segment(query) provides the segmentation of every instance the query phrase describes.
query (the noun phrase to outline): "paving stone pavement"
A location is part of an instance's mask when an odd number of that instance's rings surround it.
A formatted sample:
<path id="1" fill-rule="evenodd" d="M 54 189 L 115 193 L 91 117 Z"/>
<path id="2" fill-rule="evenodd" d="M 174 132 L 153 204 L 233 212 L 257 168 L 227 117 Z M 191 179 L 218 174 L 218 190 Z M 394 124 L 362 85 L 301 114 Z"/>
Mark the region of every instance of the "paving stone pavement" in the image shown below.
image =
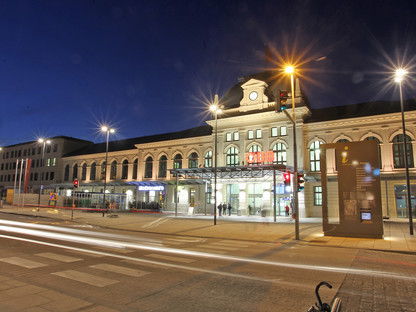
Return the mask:
<path id="1" fill-rule="evenodd" d="M 416 272 L 416 256 L 408 254 L 401 254 L 397 262 L 398 255 L 394 253 L 383 253 L 364 250 L 360 250 L 352 264 L 351 268 L 356 269 L 377 270 L 387 271 L 414 278 L 410 279 L 393 278 L 389 276 L 375 276 L 362 274 L 358 275 L 348 274 L 338 291 L 336 296 L 342 298 L 342 312 L 357 311 L 378 311 L 401 312 L 412 312 L 416 311 Z"/>

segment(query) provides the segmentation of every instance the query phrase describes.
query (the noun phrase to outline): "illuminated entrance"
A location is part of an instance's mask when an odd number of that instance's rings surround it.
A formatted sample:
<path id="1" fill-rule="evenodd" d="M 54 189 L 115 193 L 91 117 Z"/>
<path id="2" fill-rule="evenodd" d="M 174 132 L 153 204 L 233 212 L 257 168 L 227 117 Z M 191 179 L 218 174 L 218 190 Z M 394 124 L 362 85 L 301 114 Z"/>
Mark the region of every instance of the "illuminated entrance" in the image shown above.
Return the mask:
<path id="1" fill-rule="evenodd" d="M 290 170 L 287 166 L 278 164 L 272 164 L 270 165 L 259 165 L 224 167 L 217 167 L 217 206 L 220 203 L 230 203 L 232 207 L 232 214 L 245 215 L 251 215 L 260 214 L 264 216 L 282 216 L 286 215 L 285 206 L 289 204 L 291 198 L 289 193 L 286 193 L 282 180 L 283 172 Z M 172 175 L 176 176 L 176 189 L 179 189 L 182 183 L 189 184 L 189 180 L 207 181 L 212 187 L 214 178 L 214 168 L 194 168 L 190 169 L 170 169 Z M 214 193 L 212 190 L 211 197 L 211 205 L 214 201 Z M 175 210 L 177 213 L 177 206 Z"/>

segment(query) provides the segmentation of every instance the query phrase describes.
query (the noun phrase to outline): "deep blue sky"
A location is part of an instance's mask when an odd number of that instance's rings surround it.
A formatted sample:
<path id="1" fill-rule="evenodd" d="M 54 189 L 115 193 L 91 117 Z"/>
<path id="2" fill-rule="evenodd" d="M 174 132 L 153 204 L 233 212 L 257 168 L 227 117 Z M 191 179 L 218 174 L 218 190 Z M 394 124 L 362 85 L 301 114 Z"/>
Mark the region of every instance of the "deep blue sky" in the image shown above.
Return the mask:
<path id="1" fill-rule="evenodd" d="M 358 103 L 378 99 L 398 99 L 398 94 L 391 88 L 385 88 L 389 62 L 403 61 L 413 66 L 416 61 L 416 1 L 319 1 L 315 0 L 269 1 L 194 1 L 135 1 L 75 0 L 71 1 L 21 0 L 0 0 L 0 104 L 0 147 L 34 140 L 38 137 L 65 135 L 100 142 L 106 139 L 98 130 L 101 123 L 109 123 L 118 130 L 112 139 L 119 139 L 177 131 L 204 124 L 203 99 L 217 92 L 222 95 L 237 82 L 238 77 L 261 71 L 265 68 L 265 43 L 283 57 L 290 55 L 302 56 L 302 87 L 314 108 Z M 405 89 L 405 98 L 416 97 L 414 82 Z"/>

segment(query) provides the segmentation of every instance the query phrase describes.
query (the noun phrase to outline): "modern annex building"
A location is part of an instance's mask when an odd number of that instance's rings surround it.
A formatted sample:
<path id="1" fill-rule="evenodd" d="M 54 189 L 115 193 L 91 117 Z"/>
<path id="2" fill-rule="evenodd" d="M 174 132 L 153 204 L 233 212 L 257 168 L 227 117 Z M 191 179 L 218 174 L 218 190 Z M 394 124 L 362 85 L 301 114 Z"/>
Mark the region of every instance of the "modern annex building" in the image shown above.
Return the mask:
<path id="1" fill-rule="evenodd" d="M 284 171 L 293 171 L 293 124 L 284 112 L 276 112 L 276 93 L 283 89 L 290 90 L 287 86 L 276 84 L 272 71 L 242 77 L 221 99 L 222 113 L 207 121 L 207 125 L 177 132 L 109 142 L 108 153 L 106 153 L 106 143 L 88 144 L 61 156 L 62 167 L 55 182 L 51 185 L 60 195 L 60 204 L 72 202 L 73 180 L 78 178 L 79 186 L 75 194 L 76 205 L 95 208 L 102 205 L 104 188 L 106 192 L 106 201 L 116 204 L 118 209 L 134 209 L 155 208 L 182 213 L 213 213 L 214 179 L 216 173 L 217 192 L 216 197 L 217 203 L 231 203 L 233 214 L 256 214 L 285 216 L 285 206 L 292 203 L 293 195 L 290 189 L 285 188 L 283 177 Z M 318 217 L 322 215 L 322 199 L 320 151 L 320 144 L 350 141 L 376 140 L 379 145 L 380 169 L 383 216 L 393 218 L 407 217 L 406 203 L 403 135 L 399 102 L 374 102 L 320 109 L 312 109 L 296 82 L 295 105 L 298 171 L 305 173 L 305 189 L 298 193 L 300 217 Z M 414 175 L 414 146 L 416 131 L 416 101 L 406 101 L 405 112 L 411 180 Z M 327 160 L 327 173 L 336 175 L 337 167 L 334 157 Z M 291 98 L 289 93 L 287 113 L 293 117 Z M 328 193 L 332 200 L 338 200 L 338 193 Z M 214 154 L 215 144 L 218 154 L 216 168 Z M 412 194 L 416 191 L 412 184 Z M 416 204 L 412 195 L 412 205 Z M 107 178 L 104 182 L 105 171 Z"/>

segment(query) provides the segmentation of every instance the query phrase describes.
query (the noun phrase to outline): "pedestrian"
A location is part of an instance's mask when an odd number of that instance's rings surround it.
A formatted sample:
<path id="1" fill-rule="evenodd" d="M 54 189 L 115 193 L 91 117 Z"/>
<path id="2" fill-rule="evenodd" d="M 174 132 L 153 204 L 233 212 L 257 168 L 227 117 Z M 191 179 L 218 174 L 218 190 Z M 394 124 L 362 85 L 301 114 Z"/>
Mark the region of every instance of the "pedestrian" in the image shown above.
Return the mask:
<path id="1" fill-rule="evenodd" d="M 224 201 L 223 206 L 223 215 L 225 216 L 226 215 L 227 205 Z"/>
<path id="2" fill-rule="evenodd" d="M 289 206 L 287 205 L 285 206 L 286 216 L 289 216 Z"/>
<path id="3" fill-rule="evenodd" d="M 222 208 L 222 204 L 221 202 L 218 206 L 219 216 L 221 216 L 222 210 L 223 206 Z"/>
<path id="4" fill-rule="evenodd" d="M 231 213 L 232 207 L 230 203 L 228 203 L 228 208 L 227 206 L 228 209 L 228 213 L 230 217 L 231 215 Z"/>

